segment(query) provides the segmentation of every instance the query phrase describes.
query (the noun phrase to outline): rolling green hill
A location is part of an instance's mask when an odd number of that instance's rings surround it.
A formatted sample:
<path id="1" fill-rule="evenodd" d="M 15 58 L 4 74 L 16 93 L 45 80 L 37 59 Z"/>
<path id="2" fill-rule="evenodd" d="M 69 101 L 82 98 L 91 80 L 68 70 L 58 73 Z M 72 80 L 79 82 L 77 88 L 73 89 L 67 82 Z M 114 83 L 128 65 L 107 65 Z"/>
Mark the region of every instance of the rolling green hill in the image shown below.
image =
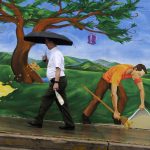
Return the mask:
<path id="1" fill-rule="evenodd" d="M 64 57 L 65 61 L 65 67 L 71 66 L 78 65 L 81 63 L 74 58 L 73 58 L 66 56 Z M 37 64 L 42 68 L 46 68 L 47 66 L 48 65 L 44 62 L 42 61 Z"/>
<path id="2" fill-rule="evenodd" d="M 9 65 L 11 65 L 11 54 L 9 53 L 0 52 L 0 64 Z"/>
<path id="3" fill-rule="evenodd" d="M 101 65 L 93 63 L 94 62 L 88 61 L 86 61 L 78 65 L 69 66 L 65 67 L 69 69 L 84 70 L 89 71 L 94 71 L 99 72 L 100 71 L 104 72 L 108 69 L 107 68 Z"/>
<path id="4" fill-rule="evenodd" d="M 94 71 L 98 72 L 101 71 L 103 72 L 107 70 L 107 68 L 99 64 L 97 64 L 93 62 L 86 59 L 80 59 L 73 57 L 65 56 L 65 68 L 68 69 L 82 70 L 87 71 Z M 42 62 L 38 62 L 38 65 L 42 68 L 46 68 L 47 66 L 47 64 L 45 62 L 41 61 Z"/>
<path id="5" fill-rule="evenodd" d="M 37 63 L 39 64 L 38 65 L 42 68 L 46 68 L 47 67 L 47 63 L 46 62 L 41 61 Z"/>
<path id="6" fill-rule="evenodd" d="M 28 118 L 33 118 L 37 114 L 41 99 L 45 92 L 48 86 L 48 83 L 38 84 L 36 83 L 32 84 L 28 84 L 18 83 L 14 81 L 11 84 L 12 87 L 17 89 L 15 92 L 5 97 L 0 97 L 0 116 L 12 116 Z M 77 70 L 67 69 L 65 72 L 68 78 L 68 85 L 67 89 L 68 101 L 71 111 L 73 118 L 76 122 L 81 122 L 81 118 L 82 112 L 92 98 L 90 94 L 89 94 L 83 89 L 82 85 L 85 85 L 94 92 L 95 89 L 100 77 L 102 76 L 102 72 L 97 72 Z M 139 93 L 137 88 L 132 80 L 128 78 L 128 82 L 124 81 L 122 82 L 124 86 L 127 93 L 128 99 L 126 107 L 123 115 L 128 116 L 132 115 L 137 108 L 140 103 Z M 92 122 L 107 123 L 112 123 L 111 114 L 103 105 L 99 105 L 97 109 L 91 118 Z M 61 115 L 55 103 L 52 107 L 48 112 L 45 119 L 56 120 L 62 120 Z M 0 72 L 0 80 L 5 82 L 9 81 L 9 76 L 6 75 L 12 74 L 10 67 L 5 65 L 0 65 L 0 70 L 5 70 L 4 72 Z M 143 79 L 144 83 L 145 91 L 146 95 L 145 102 L 146 106 L 150 111 L 150 100 L 149 102 L 150 95 L 149 91 L 150 83 L 150 79 Z M 110 91 L 108 91 L 105 96 L 104 100 L 108 105 L 112 107 L 111 97 L 110 95 Z M 45 74 L 45 69 L 41 69 L 40 72 L 41 76 Z"/>
<path id="7" fill-rule="evenodd" d="M 32 58 L 28 58 L 28 62 L 29 64 L 35 62 L 38 64 L 42 62 L 41 60 L 36 60 Z"/>
<path id="8" fill-rule="evenodd" d="M 10 65 L 4 65 L 0 64 L 0 81 L 5 82 L 7 82 L 14 79 L 14 76 L 12 71 Z"/>
<path id="9" fill-rule="evenodd" d="M 12 55 L 11 53 L 1 52 L 0 53 L 0 64 L 3 65 L 1 64 L 6 65 L 11 65 L 11 61 Z M 40 63 L 41 61 L 40 60 L 36 60 L 31 58 L 28 58 L 28 62 L 30 63 L 33 62 Z"/>
<path id="10" fill-rule="evenodd" d="M 65 66 L 68 67 L 66 66 L 71 66 L 78 65 L 87 61 L 89 60 L 85 59 L 81 59 L 73 57 L 67 56 L 65 56 Z"/>
<path id="11" fill-rule="evenodd" d="M 120 63 L 115 62 L 111 62 L 101 59 L 97 59 L 99 60 L 94 61 L 94 63 L 99 64 L 101 65 L 109 68 L 118 64 Z"/>
<path id="12" fill-rule="evenodd" d="M 12 87 L 17 88 L 17 90 L 5 97 L 0 97 L 0 116 L 12 116 L 28 118 L 33 118 L 37 114 L 41 99 L 45 92 L 48 86 L 48 83 L 44 83 L 40 84 L 36 83 L 32 84 L 28 84 L 18 83 L 13 80 L 13 74 L 10 65 L 6 65 L 8 58 L 10 59 L 9 55 L 3 56 L 0 53 L 0 81 L 6 84 L 10 84 Z M 72 69 L 66 69 L 65 73 L 68 78 L 68 85 L 67 90 L 68 100 L 73 118 L 77 122 L 81 122 L 81 116 L 84 109 L 88 104 L 92 97 L 83 89 L 82 85 L 85 85 L 94 92 L 94 91 L 99 80 L 103 73 L 107 68 L 89 61 L 85 60 L 83 61 L 79 59 L 76 60 L 69 57 L 67 57 L 68 64 L 72 65 L 70 68 Z M 140 103 L 140 99 L 139 92 L 133 81 L 131 79 L 127 79 L 122 82 L 123 86 L 124 86 L 127 93 L 128 99 L 126 107 L 123 115 L 128 116 L 132 115 L 137 108 Z M 92 122 L 105 123 L 112 123 L 111 113 L 103 106 L 99 105 L 97 109 L 91 118 Z M 145 91 L 145 104 L 150 112 L 150 94 L 149 90 L 150 86 L 150 73 L 144 76 L 143 80 Z M 52 107 L 48 112 L 45 119 L 56 120 L 62 120 L 61 115 L 55 103 Z M 104 100 L 108 105 L 112 107 L 112 104 L 111 100 L 110 91 L 108 91 L 105 96 Z M 41 76 L 45 78 L 46 68 L 41 68 L 38 72 Z M 73 63 L 77 63 L 74 66 Z M 99 72 L 94 71 L 98 70 Z M 2 59 L 2 64 L 1 62 Z"/>

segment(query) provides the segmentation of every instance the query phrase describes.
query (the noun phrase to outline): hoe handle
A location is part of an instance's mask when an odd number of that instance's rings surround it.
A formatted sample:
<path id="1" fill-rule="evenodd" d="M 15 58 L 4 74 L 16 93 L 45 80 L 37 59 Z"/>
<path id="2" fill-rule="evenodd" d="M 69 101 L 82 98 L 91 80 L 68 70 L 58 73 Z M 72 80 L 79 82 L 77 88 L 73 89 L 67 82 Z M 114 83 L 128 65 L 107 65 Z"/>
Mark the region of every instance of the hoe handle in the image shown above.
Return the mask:
<path id="1" fill-rule="evenodd" d="M 83 86 L 84 89 L 93 96 L 100 102 L 110 111 L 113 113 L 114 113 L 114 110 L 110 107 L 97 96 L 90 90 L 85 86 Z"/>

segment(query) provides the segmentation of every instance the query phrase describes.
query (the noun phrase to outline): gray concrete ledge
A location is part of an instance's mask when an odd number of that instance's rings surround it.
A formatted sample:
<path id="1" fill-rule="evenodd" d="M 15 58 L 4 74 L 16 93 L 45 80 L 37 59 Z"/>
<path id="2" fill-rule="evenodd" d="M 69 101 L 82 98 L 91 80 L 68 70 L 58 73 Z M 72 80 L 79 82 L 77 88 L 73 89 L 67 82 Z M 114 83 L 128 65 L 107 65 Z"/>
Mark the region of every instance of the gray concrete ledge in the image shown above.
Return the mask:
<path id="1" fill-rule="evenodd" d="M 125 129 L 121 126 L 104 125 L 98 124 L 100 125 L 87 125 L 77 124 L 75 131 L 63 131 L 57 128 L 63 123 L 59 122 L 49 121 L 45 121 L 42 129 L 34 128 L 28 126 L 25 119 L 18 118 L 14 118 L 0 117 L 0 150 L 29 150 L 33 149 L 38 150 L 150 150 L 150 130 L 129 129 L 129 130 Z"/>

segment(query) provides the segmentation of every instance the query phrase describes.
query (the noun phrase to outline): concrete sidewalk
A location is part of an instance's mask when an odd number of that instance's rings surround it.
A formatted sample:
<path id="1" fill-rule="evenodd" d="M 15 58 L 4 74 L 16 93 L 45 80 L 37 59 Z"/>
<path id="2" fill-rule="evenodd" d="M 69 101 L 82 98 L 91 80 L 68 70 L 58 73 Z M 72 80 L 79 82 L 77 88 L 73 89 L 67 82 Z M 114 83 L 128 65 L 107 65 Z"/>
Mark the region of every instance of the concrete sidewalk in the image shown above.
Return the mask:
<path id="1" fill-rule="evenodd" d="M 88 125 L 76 124 L 76 129 L 73 131 L 65 131 L 58 128 L 63 123 L 59 122 L 49 121 L 45 121 L 42 129 L 36 128 L 31 127 L 27 124 L 25 119 L 17 118 L 0 117 L 0 150 L 27 150 L 31 149 L 42 150 L 150 150 L 150 130 L 136 129 L 126 129 L 121 126 L 107 125 Z"/>

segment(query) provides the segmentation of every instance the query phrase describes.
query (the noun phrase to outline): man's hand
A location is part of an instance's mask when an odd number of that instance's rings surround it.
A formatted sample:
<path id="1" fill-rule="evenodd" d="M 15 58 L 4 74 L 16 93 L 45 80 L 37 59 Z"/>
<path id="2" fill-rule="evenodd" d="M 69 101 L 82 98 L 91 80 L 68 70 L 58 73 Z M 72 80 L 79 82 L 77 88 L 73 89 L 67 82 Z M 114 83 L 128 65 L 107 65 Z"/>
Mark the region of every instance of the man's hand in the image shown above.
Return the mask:
<path id="1" fill-rule="evenodd" d="M 53 88 L 53 90 L 58 90 L 59 88 L 59 84 L 58 83 L 54 83 Z"/>
<path id="2" fill-rule="evenodd" d="M 114 119 L 116 119 L 120 120 L 120 113 L 117 111 L 115 111 L 113 115 Z"/>
<path id="3" fill-rule="evenodd" d="M 139 108 L 140 110 L 144 110 L 145 109 L 145 105 L 144 104 L 140 104 Z"/>
<path id="4" fill-rule="evenodd" d="M 141 105 L 140 103 L 139 109 L 142 110 L 145 108 L 144 102 L 145 96 L 143 84 L 144 83 L 140 82 L 137 84 L 138 90 L 139 88 L 140 93 Z"/>

